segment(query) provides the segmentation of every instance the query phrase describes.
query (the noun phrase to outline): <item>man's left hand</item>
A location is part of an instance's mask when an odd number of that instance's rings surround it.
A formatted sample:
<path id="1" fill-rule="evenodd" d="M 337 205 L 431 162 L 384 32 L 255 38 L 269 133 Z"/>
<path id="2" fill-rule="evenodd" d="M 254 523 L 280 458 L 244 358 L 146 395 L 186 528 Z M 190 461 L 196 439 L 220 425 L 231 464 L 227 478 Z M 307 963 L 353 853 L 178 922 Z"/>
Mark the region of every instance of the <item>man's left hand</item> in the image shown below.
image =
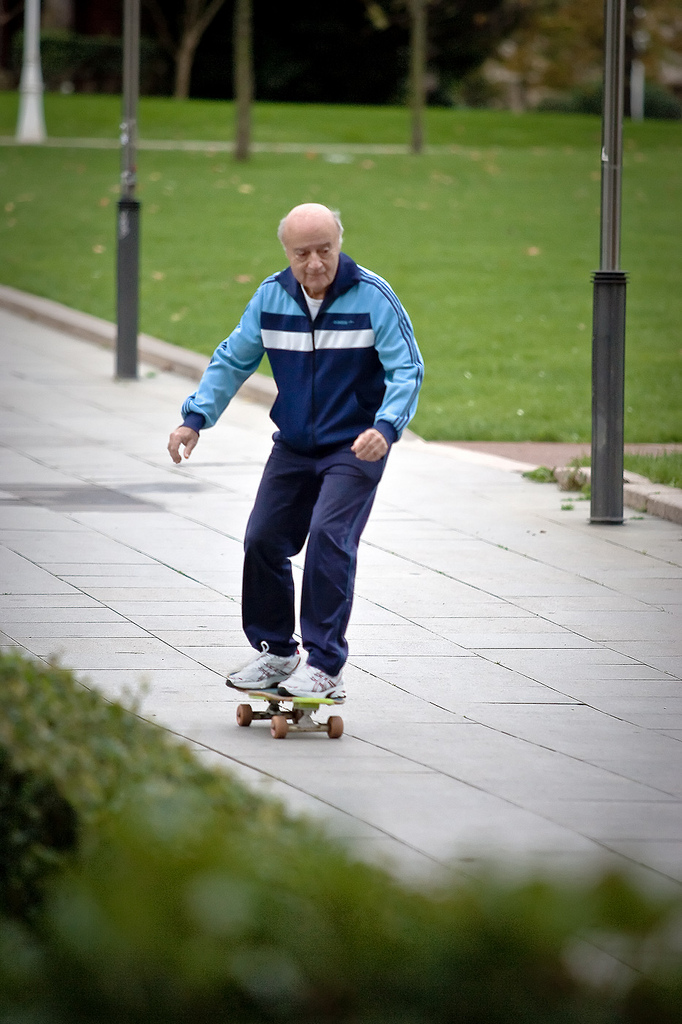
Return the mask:
<path id="1" fill-rule="evenodd" d="M 373 462 L 378 461 L 385 456 L 389 449 L 389 445 L 382 433 L 378 430 L 374 428 L 370 428 L 359 435 L 351 447 L 351 449 L 359 460 Z"/>

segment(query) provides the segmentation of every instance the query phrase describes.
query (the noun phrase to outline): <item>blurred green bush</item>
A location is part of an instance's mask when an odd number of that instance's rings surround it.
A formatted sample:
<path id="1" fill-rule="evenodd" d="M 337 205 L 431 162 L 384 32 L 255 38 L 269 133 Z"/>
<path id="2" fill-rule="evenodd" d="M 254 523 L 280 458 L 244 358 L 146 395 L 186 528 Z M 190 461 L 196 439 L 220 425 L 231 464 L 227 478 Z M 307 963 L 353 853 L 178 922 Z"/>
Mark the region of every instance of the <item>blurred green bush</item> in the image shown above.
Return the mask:
<path id="1" fill-rule="evenodd" d="M 0 654 L 0 696 L 2 911 L 0 918 L 0 1022 L 19 1024 L 120 1024 L 294 1021 L 364 1024 L 456 1021 L 461 1024 L 671 1024 L 682 1019 L 682 898 L 644 893 L 625 878 L 608 874 L 579 887 L 535 879 L 514 882 L 489 875 L 427 891 L 403 886 L 382 870 L 357 862 L 310 821 L 290 818 L 277 803 L 256 797 L 228 775 L 205 768 L 168 734 L 78 683 L 68 671 Z"/>
<path id="2" fill-rule="evenodd" d="M 42 76 L 47 90 L 117 93 L 122 91 L 122 39 L 118 37 L 92 36 L 58 30 L 41 31 L 40 48 Z M 170 80 L 169 60 L 157 41 L 143 36 L 140 40 L 140 91 L 143 95 L 165 91 Z M 21 73 L 23 50 L 23 31 L 18 31 L 12 39 L 12 67 L 17 85 Z"/>
<path id="3" fill-rule="evenodd" d="M 598 85 L 578 88 L 567 94 L 547 98 L 539 104 L 538 111 L 542 112 L 601 115 L 603 108 L 603 85 Z M 644 115 L 646 119 L 675 120 L 682 118 L 682 105 L 674 94 L 658 84 L 646 82 L 644 97 Z"/>

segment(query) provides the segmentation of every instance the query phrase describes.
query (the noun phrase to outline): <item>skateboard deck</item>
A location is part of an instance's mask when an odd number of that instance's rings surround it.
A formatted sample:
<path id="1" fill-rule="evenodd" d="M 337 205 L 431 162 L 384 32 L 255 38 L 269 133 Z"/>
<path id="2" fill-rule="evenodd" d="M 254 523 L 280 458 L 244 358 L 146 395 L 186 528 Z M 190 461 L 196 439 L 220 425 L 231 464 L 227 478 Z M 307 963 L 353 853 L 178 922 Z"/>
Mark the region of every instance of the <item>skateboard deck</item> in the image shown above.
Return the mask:
<path id="1" fill-rule="evenodd" d="M 307 732 L 326 732 L 330 739 L 340 738 L 343 732 L 343 721 L 340 716 L 332 715 L 325 721 L 319 721 L 311 716 L 322 706 L 344 704 L 344 698 L 308 697 L 298 697 L 282 695 L 274 688 L 248 691 L 234 686 L 227 680 L 227 686 L 253 700 L 266 701 L 268 706 L 262 710 L 255 709 L 249 704 L 240 704 L 237 709 L 236 719 L 239 726 L 248 727 L 253 721 L 268 720 L 273 738 L 284 739 L 290 731 Z"/>

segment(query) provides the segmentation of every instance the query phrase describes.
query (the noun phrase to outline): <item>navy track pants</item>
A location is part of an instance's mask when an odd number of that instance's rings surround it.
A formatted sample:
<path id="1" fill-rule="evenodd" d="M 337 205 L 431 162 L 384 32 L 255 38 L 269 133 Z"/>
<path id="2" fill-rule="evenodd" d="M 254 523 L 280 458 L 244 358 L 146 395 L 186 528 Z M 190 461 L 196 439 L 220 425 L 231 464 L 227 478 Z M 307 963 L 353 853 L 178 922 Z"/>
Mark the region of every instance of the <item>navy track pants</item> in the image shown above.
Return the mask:
<path id="1" fill-rule="evenodd" d="M 302 641 L 311 665 L 335 676 L 341 670 L 349 654 L 345 634 L 352 607 L 358 544 L 370 512 L 387 457 L 375 463 L 359 460 L 348 447 L 320 457 L 302 455 L 276 441 L 265 468 L 246 532 L 242 603 L 243 628 L 250 644 L 258 650 L 264 640 L 273 654 L 292 655 L 298 646 L 292 636 L 295 628 L 294 589 L 290 559 L 301 551 L 308 537 L 304 568 L 300 616 Z"/>

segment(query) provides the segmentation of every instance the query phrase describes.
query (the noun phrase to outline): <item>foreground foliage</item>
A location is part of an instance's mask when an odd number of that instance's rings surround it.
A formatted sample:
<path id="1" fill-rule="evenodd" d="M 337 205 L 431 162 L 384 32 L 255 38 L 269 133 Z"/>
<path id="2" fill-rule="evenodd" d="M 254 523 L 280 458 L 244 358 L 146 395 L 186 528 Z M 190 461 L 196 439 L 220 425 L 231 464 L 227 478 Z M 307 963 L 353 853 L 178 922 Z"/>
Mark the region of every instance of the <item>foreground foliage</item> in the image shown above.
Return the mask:
<path id="1" fill-rule="evenodd" d="M 625 879 L 609 874 L 579 888 L 542 881 L 502 882 L 491 876 L 429 892 L 404 887 L 379 869 L 356 862 L 312 824 L 288 817 L 277 804 L 255 797 L 227 775 L 206 769 L 162 731 L 81 686 L 68 671 L 0 654 L 0 804 L 2 827 L 0 947 L 0 1020 L 18 1022 L 195 1022 L 213 1021 L 418 1022 L 586 1024 L 667 1024 L 682 1019 L 681 899 L 646 895 Z"/>

